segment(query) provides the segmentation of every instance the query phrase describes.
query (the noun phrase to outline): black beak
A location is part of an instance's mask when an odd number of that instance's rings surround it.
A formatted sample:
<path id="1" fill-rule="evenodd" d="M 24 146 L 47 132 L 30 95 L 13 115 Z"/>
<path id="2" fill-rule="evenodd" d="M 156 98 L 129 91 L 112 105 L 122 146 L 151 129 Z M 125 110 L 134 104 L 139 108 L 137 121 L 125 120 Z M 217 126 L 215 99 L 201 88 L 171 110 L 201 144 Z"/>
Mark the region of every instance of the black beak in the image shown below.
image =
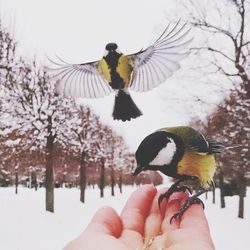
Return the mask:
<path id="1" fill-rule="evenodd" d="M 133 171 L 132 175 L 135 176 L 139 174 L 141 172 L 145 170 L 145 167 L 138 165 L 134 171 Z"/>

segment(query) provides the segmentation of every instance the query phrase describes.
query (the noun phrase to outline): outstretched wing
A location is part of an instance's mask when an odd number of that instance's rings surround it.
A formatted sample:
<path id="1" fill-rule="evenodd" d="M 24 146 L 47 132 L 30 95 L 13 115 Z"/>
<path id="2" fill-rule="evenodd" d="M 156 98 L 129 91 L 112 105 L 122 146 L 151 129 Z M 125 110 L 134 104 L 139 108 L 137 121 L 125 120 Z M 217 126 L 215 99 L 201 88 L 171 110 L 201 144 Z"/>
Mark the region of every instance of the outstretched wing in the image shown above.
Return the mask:
<path id="1" fill-rule="evenodd" d="M 192 39 L 188 39 L 188 35 L 190 30 L 186 27 L 186 23 L 181 25 L 180 20 L 173 26 L 169 24 L 166 28 L 162 34 L 154 43 L 146 49 L 139 52 L 135 54 L 129 55 L 134 65 L 134 69 L 133 76 L 132 80 L 130 84 L 130 88 L 135 91 L 141 92 L 148 91 L 157 86 L 171 76 L 174 72 L 180 68 L 179 61 L 186 57 L 189 53 L 187 50 L 187 48 Z"/>
<path id="2" fill-rule="evenodd" d="M 98 61 L 94 62 L 79 64 L 70 64 L 65 62 L 58 57 L 59 62 L 55 62 L 50 60 L 57 68 L 50 68 L 49 71 L 52 72 L 52 76 L 56 81 L 57 84 L 56 89 L 57 93 L 62 95 L 66 97 L 78 97 L 97 98 L 102 97 L 111 93 L 112 89 L 107 82 L 98 71 Z"/>

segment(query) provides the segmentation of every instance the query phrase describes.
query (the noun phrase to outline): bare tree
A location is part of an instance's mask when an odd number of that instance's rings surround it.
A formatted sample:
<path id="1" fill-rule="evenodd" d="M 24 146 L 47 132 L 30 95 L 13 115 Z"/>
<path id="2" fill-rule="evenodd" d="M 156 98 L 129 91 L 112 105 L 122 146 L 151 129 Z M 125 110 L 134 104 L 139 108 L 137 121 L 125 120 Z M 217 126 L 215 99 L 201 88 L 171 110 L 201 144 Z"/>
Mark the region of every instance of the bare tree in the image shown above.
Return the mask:
<path id="1" fill-rule="evenodd" d="M 249 69 L 250 43 L 250 36 L 249 32 L 250 24 L 250 20 L 249 16 L 250 6 L 249 2 L 242 0 L 223 0 L 219 3 L 216 1 L 211 2 L 214 8 L 210 14 L 204 6 L 207 4 L 203 2 L 203 9 L 202 6 L 201 1 L 194 1 L 190 0 L 189 3 L 195 10 L 191 15 L 191 22 L 193 26 L 198 28 L 207 38 L 204 43 L 204 45 L 192 49 L 200 51 L 198 52 L 203 54 L 204 50 L 210 53 L 210 59 L 208 59 L 214 68 L 216 73 L 220 73 L 232 81 L 236 85 L 242 85 L 248 96 L 250 95 L 250 73 Z M 227 14 L 228 9 L 232 10 Z"/>
<path id="2" fill-rule="evenodd" d="M 93 149 L 95 141 L 96 135 L 98 133 L 96 121 L 98 119 L 88 107 L 82 106 L 78 106 L 80 107 L 75 106 L 75 109 L 70 111 L 67 115 L 67 119 L 65 123 L 65 131 L 62 135 L 62 140 L 67 148 L 71 148 L 73 155 L 74 153 L 79 161 L 79 166 L 80 164 L 79 173 L 80 197 L 80 202 L 85 202 L 85 191 L 87 178 L 86 167 L 87 162 L 93 161 Z"/>
<path id="3" fill-rule="evenodd" d="M 110 157 L 106 154 L 109 153 L 110 153 L 109 147 L 110 139 L 111 134 L 109 128 L 106 126 L 102 126 L 100 122 L 98 120 L 98 123 L 97 121 L 99 133 L 98 134 L 98 138 L 96 138 L 97 162 L 99 162 L 100 166 L 100 176 L 99 183 L 100 193 L 100 197 L 103 198 L 104 197 L 105 179 L 105 170 L 107 162 L 107 159 Z M 108 147 L 108 152 L 107 150 Z"/>
<path id="4" fill-rule="evenodd" d="M 28 146 L 31 150 L 42 149 L 45 151 L 45 169 L 46 205 L 46 210 L 54 213 L 54 174 L 53 163 L 54 159 L 53 155 L 54 149 L 58 134 L 61 134 L 61 129 L 64 124 L 65 118 L 63 114 L 65 107 L 71 106 L 66 101 L 56 96 L 54 86 L 50 81 L 45 71 L 38 68 L 35 62 L 31 64 L 23 62 L 19 67 L 15 69 L 18 72 L 12 72 L 14 77 L 6 84 L 5 91 L 6 98 L 10 99 L 9 104 L 6 108 L 7 112 L 11 114 L 12 122 L 19 131 L 20 134 L 24 135 L 27 146 L 23 149 L 27 150 Z"/>
<path id="5" fill-rule="evenodd" d="M 217 76 L 218 84 L 223 84 L 221 76 L 231 82 L 232 86 L 230 95 L 224 101 L 217 109 L 212 116 L 209 117 L 207 126 L 204 127 L 207 133 L 230 144 L 241 144 L 242 148 L 221 157 L 220 177 L 221 191 L 223 188 L 222 177 L 229 179 L 237 178 L 238 188 L 238 193 L 240 197 L 239 204 L 239 217 L 243 219 L 244 213 L 244 198 L 246 190 L 246 177 L 250 171 L 249 160 L 249 149 L 250 105 L 249 106 L 250 93 L 250 5 L 249 1 L 243 0 L 199 1 L 194 1 L 190 0 L 188 2 L 192 9 L 191 18 L 191 22 L 204 37 L 203 44 L 193 49 L 200 54 L 206 53 L 206 62 L 210 62 L 209 67 L 199 68 L 207 73 L 208 69 Z"/>

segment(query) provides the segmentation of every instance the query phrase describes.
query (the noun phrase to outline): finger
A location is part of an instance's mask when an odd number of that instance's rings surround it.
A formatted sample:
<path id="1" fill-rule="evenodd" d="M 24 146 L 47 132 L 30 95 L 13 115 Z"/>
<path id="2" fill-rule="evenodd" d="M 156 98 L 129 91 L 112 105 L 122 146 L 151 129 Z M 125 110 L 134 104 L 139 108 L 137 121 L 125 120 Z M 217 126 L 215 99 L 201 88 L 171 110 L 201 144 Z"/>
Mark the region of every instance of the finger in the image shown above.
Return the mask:
<path id="1" fill-rule="evenodd" d="M 133 249 L 143 246 L 143 237 L 145 220 L 148 214 L 151 204 L 156 193 L 156 188 L 152 185 L 144 185 L 135 191 L 131 196 L 127 202 L 121 214 L 121 218 L 123 226 L 123 231 L 120 239 L 127 243 Z"/>
<path id="2" fill-rule="evenodd" d="M 165 212 L 167 201 L 166 199 L 163 200 L 161 204 L 160 209 L 158 203 L 159 196 L 167 191 L 167 189 L 165 188 L 159 191 L 158 191 L 154 198 L 150 209 L 149 214 L 145 222 L 144 237 L 145 235 L 145 244 L 148 244 L 152 239 L 153 238 L 159 234 L 161 230 L 161 226 L 162 222 Z"/>
<path id="3" fill-rule="evenodd" d="M 177 192 L 172 195 L 171 195 L 170 199 L 169 199 L 166 207 L 165 216 L 164 220 L 163 220 L 161 228 L 163 233 L 168 232 L 177 228 L 179 228 L 180 219 L 173 219 L 170 225 L 170 220 L 174 214 L 178 212 L 180 208 L 183 204 L 185 200 L 189 197 L 188 193 L 184 192 Z"/>
<path id="4" fill-rule="evenodd" d="M 167 238 L 168 236 L 165 232 L 164 234 L 156 236 L 153 240 L 151 244 L 148 244 L 148 248 L 146 249 L 153 250 L 159 250 L 168 249 L 166 248 L 167 242 Z"/>
<path id="5" fill-rule="evenodd" d="M 185 212 L 182 217 L 182 221 L 181 222 L 180 227 L 184 227 L 186 228 L 191 227 L 195 224 L 203 229 L 207 231 L 209 231 L 208 223 L 207 222 L 204 211 L 201 205 L 197 204 L 193 204 L 195 205 L 191 205 Z"/>
<path id="6" fill-rule="evenodd" d="M 144 185 L 135 191 L 131 196 L 127 202 L 121 214 L 122 224 L 123 222 L 123 228 L 139 232 L 141 234 L 143 234 L 144 230 L 144 225 L 145 219 L 148 214 L 151 204 L 156 193 L 156 188 L 152 185 Z"/>
<path id="7" fill-rule="evenodd" d="M 203 211 L 202 207 L 196 204 L 189 207 L 184 213 L 180 222 L 179 229 L 171 231 L 167 234 L 165 244 L 166 248 L 172 246 L 172 247 L 176 246 L 180 244 L 183 246 L 189 246 L 188 250 L 189 249 L 210 249 L 208 250 L 215 249 L 214 245 L 210 235 L 208 224 Z"/>
<path id="8" fill-rule="evenodd" d="M 121 220 L 119 216 L 113 208 L 109 207 L 104 207 L 100 209 L 96 212 L 96 213 L 87 227 L 86 230 L 93 231 L 96 233 L 101 233 L 111 235 L 115 237 L 119 237 L 121 233 L 122 229 L 122 224 Z"/>
<path id="9" fill-rule="evenodd" d="M 203 209 L 201 205 L 199 205 L 195 204 L 195 205 L 190 206 L 186 212 L 184 213 L 180 224 L 180 228 L 183 229 L 191 229 L 195 235 L 196 235 L 202 240 L 210 244 L 213 244 L 212 241 L 211 237 L 208 223 Z"/>

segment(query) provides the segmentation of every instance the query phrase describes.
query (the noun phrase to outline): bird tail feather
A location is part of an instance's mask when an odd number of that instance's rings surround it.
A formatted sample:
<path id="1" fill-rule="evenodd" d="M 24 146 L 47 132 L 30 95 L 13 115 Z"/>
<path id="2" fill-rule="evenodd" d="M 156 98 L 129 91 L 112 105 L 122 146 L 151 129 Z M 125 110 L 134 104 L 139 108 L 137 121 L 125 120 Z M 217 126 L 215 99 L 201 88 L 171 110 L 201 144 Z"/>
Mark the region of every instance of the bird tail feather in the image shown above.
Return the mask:
<path id="1" fill-rule="evenodd" d="M 136 118 L 142 115 L 142 113 L 141 112 L 132 99 L 129 93 L 124 91 L 125 90 L 119 90 L 115 98 L 115 101 L 113 113 L 112 115 L 114 120 L 120 120 L 125 121 L 129 120 L 133 118 Z"/>
<path id="2" fill-rule="evenodd" d="M 239 148 L 237 147 L 242 147 L 242 145 L 240 144 L 232 144 L 230 145 L 214 141 L 215 140 L 210 140 L 208 141 L 209 143 L 209 151 L 212 153 L 220 153 L 228 149 Z"/>

